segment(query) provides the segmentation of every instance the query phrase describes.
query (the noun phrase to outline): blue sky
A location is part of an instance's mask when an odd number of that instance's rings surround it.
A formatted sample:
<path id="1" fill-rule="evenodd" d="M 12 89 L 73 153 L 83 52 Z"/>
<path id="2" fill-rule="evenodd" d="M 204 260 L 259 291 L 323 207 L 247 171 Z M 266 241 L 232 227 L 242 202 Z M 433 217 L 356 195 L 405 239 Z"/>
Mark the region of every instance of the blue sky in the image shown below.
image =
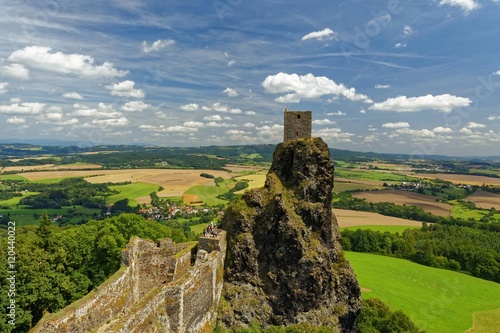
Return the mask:
<path id="1" fill-rule="evenodd" d="M 283 134 L 283 110 L 313 110 L 313 135 L 322 137 L 331 147 L 353 150 L 411 154 L 417 157 L 432 154 L 463 155 L 500 155 L 500 2 L 496 0 L 450 0 L 320 1 L 316 0 L 286 1 L 209 0 L 205 1 L 149 1 L 111 0 L 106 2 L 57 0 L 18 0 L 2 2 L 0 20 L 0 139 L 55 139 L 77 141 L 83 145 L 145 143 L 168 146 L 228 145 L 281 142 Z"/>

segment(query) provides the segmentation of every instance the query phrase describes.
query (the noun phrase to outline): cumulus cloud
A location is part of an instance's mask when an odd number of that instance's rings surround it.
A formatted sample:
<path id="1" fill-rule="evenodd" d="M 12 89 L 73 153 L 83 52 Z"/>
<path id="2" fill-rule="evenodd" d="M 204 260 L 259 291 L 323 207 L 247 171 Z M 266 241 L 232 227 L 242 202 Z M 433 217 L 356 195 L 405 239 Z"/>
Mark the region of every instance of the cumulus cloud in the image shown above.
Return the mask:
<path id="1" fill-rule="evenodd" d="M 468 122 L 465 127 L 470 129 L 485 128 L 486 126 L 486 125 L 478 123 L 472 122 Z"/>
<path id="2" fill-rule="evenodd" d="M 101 102 L 98 104 L 98 108 L 90 108 L 84 105 L 78 104 L 78 103 L 73 105 L 77 110 L 73 111 L 71 114 L 74 116 L 86 117 L 103 118 L 120 118 L 124 115 L 120 112 L 116 112 L 111 104 L 108 105 Z"/>
<path id="3" fill-rule="evenodd" d="M 219 115 L 210 115 L 212 116 L 207 116 L 203 118 L 203 120 L 208 121 L 221 121 L 222 119 L 223 118 Z"/>
<path id="4" fill-rule="evenodd" d="M 495 120 L 499 120 L 500 118 L 500 116 L 492 115 L 491 115 L 487 117 L 487 120 L 491 120 L 489 121 Z"/>
<path id="5" fill-rule="evenodd" d="M 227 88 L 222 92 L 228 95 L 230 97 L 235 97 L 239 95 L 239 93 L 235 90 L 231 88 Z"/>
<path id="6" fill-rule="evenodd" d="M 17 125 L 26 123 L 26 119 L 23 117 L 19 117 L 15 116 L 7 119 L 6 120 L 7 123 Z"/>
<path id="7" fill-rule="evenodd" d="M 434 128 L 432 131 L 435 133 L 452 133 L 453 131 L 452 129 L 447 127 L 442 127 L 441 126 Z"/>
<path id="8" fill-rule="evenodd" d="M 151 107 L 151 105 L 143 102 L 144 101 L 130 101 L 126 103 L 121 107 L 121 110 L 128 112 L 141 112 Z"/>
<path id="9" fill-rule="evenodd" d="M 22 65 L 23 64 L 14 63 L 13 64 L 7 65 L 0 67 L 0 74 L 7 77 L 20 80 L 28 80 L 30 77 L 29 69 Z"/>
<path id="10" fill-rule="evenodd" d="M 354 134 L 346 132 L 341 132 L 343 131 L 339 128 L 325 128 L 314 132 L 313 135 L 317 137 L 321 137 L 323 140 L 337 142 L 343 142 L 345 143 L 352 142 L 351 137 L 355 136 L 354 135 Z"/>
<path id="11" fill-rule="evenodd" d="M 365 95 L 356 93 L 355 88 L 348 88 L 343 84 L 338 84 L 332 80 L 326 77 L 317 77 L 310 73 L 302 76 L 280 72 L 279 74 L 269 76 L 263 81 L 262 85 L 267 93 L 272 93 L 276 94 L 285 93 L 289 93 L 274 99 L 282 103 L 298 103 L 303 98 L 318 98 L 326 95 L 335 97 L 342 96 L 352 101 L 362 101 L 368 103 L 373 102 Z"/>
<path id="12" fill-rule="evenodd" d="M 195 103 L 189 103 L 191 104 L 182 105 L 180 108 L 181 110 L 186 111 L 195 111 L 199 109 L 199 105 Z"/>
<path id="13" fill-rule="evenodd" d="M 385 123 L 381 126 L 383 127 L 386 128 L 393 128 L 391 129 L 398 128 L 409 128 L 410 126 L 408 122 L 398 122 L 396 123 Z"/>
<path id="14" fill-rule="evenodd" d="M 376 89 L 387 89 L 391 87 L 391 85 L 387 84 L 385 85 L 381 84 L 377 84 L 373 87 Z"/>
<path id="15" fill-rule="evenodd" d="M 447 5 L 460 7 L 465 14 L 467 14 L 476 9 L 480 7 L 480 4 L 475 0 L 440 0 L 439 3 L 441 5 Z"/>
<path id="16" fill-rule="evenodd" d="M 469 105 L 473 102 L 469 99 L 448 94 L 438 95 L 434 96 L 429 94 L 429 95 L 417 97 L 413 97 L 399 96 L 395 98 L 390 98 L 383 102 L 373 104 L 368 109 L 384 111 L 407 112 L 416 112 L 426 110 L 435 110 L 440 112 L 449 113 L 456 107 L 464 107 Z"/>
<path id="17" fill-rule="evenodd" d="M 500 75 L 500 70 L 497 71 L 492 74 L 496 75 Z"/>
<path id="18" fill-rule="evenodd" d="M 98 127 L 102 128 L 113 127 L 118 127 L 127 126 L 129 123 L 128 119 L 124 117 L 119 117 L 121 118 L 101 119 L 94 119 L 89 125 L 92 127 Z"/>
<path id="19" fill-rule="evenodd" d="M 242 110 L 237 108 L 231 108 L 228 106 L 217 102 L 210 106 L 202 106 L 201 110 L 208 111 L 222 112 L 227 113 L 238 114 L 242 113 Z"/>
<path id="20" fill-rule="evenodd" d="M 187 127 L 200 128 L 205 126 L 205 124 L 201 122 L 191 121 L 187 121 L 182 124 Z"/>
<path id="21" fill-rule="evenodd" d="M 228 61 L 227 64 L 230 68 L 231 67 L 237 63 L 237 61 L 233 59 L 233 60 Z"/>
<path id="22" fill-rule="evenodd" d="M 82 77 L 95 78 L 105 78 L 122 77 L 128 74 L 128 71 L 117 70 L 111 62 L 105 62 L 101 65 L 94 64 L 94 58 L 88 55 L 74 54 L 65 54 L 61 52 L 51 53 L 51 47 L 35 46 L 29 46 L 22 49 L 14 51 L 8 58 L 9 61 L 18 63 L 33 68 L 50 72 L 65 74 L 70 74 Z"/>
<path id="23" fill-rule="evenodd" d="M 37 103 L 16 103 L 9 105 L 0 105 L 0 114 L 27 115 L 36 115 L 41 113 L 46 108 L 46 104 L 35 102 Z"/>
<path id="24" fill-rule="evenodd" d="M 162 39 L 164 40 L 159 39 L 154 42 L 150 45 L 145 41 L 143 41 L 142 46 L 142 52 L 147 53 L 158 51 L 166 47 L 170 46 L 175 45 L 175 41 L 171 39 Z"/>
<path id="25" fill-rule="evenodd" d="M 414 29 L 410 26 L 409 25 L 405 25 L 403 28 L 403 33 L 405 36 L 409 36 L 415 33 Z"/>
<path id="26" fill-rule="evenodd" d="M 335 34 L 335 32 L 329 28 L 319 31 L 314 31 L 309 33 L 302 37 L 302 41 L 311 39 L 315 39 L 320 41 L 325 40 L 329 40 L 336 39 Z"/>
<path id="27" fill-rule="evenodd" d="M 0 82 L 0 94 L 3 94 L 7 92 L 8 90 L 5 88 L 10 84 L 6 82 Z"/>
<path id="28" fill-rule="evenodd" d="M 328 119 L 323 119 L 321 120 L 317 119 L 319 120 L 315 120 L 311 123 L 318 125 L 330 125 L 335 124 L 335 122 Z"/>
<path id="29" fill-rule="evenodd" d="M 140 125 L 139 128 L 146 131 L 150 132 L 154 132 L 181 133 L 190 133 L 197 132 L 199 128 L 195 128 L 186 126 L 179 125 L 171 126 L 160 125 L 158 126 L 152 125 Z"/>
<path id="30" fill-rule="evenodd" d="M 407 45 L 408 44 L 401 42 L 399 42 L 395 44 L 394 47 L 398 49 L 401 48 L 405 48 Z"/>
<path id="31" fill-rule="evenodd" d="M 435 137 L 436 135 L 433 131 L 426 129 L 417 130 L 406 128 L 401 128 L 396 130 L 397 135 L 398 134 L 405 134 L 413 136 L 419 138 L 428 138 Z"/>
<path id="32" fill-rule="evenodd" d="M 67 92 L 62 95 L 62 97 L 70 99 L 73 99 L 82 100 L 83 98 L 79 93 L 75 92 Z"/>
<path id="33" fill-rule="evenodd" d="M 118 83 L 114 83 L 105 87 L 109 90 L 110 90 L 111 95 L 115 96 L 135 98 L 143 98 L 144 96 L 144 92 L 140 89 L 136 89 L 134 88 L 135 84 L 135 82 L 130 80 L 126 80 Z"/>

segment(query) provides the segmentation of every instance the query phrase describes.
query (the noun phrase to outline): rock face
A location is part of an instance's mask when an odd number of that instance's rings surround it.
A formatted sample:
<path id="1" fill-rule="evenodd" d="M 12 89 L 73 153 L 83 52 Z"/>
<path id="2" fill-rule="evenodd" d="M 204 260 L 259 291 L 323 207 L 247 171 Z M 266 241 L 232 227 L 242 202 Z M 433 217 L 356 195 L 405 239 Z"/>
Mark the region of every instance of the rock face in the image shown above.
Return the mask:
<path id="1" fill-rule="evenodd" d="M 294 140 L 278 145 L 275 151 L 271 168 L 267 176 L 264 188 L 250 190 L 228 208 L 221 226 L 227 231 L 228 243 L 225 272 L 225 281 L 218 319 L 226 327 L 245 326 L 256 321 L 265 327 L 271 325 L 287 325 L 301 322 L 332 327 L 332 331 L 355 332 L 355 320 L 361 308 L 360 288 L 353 271 L 344 256 L 338 240 L 338 226 L 331 207 L 334 170 L 327 145 L 319 138 Z"/>

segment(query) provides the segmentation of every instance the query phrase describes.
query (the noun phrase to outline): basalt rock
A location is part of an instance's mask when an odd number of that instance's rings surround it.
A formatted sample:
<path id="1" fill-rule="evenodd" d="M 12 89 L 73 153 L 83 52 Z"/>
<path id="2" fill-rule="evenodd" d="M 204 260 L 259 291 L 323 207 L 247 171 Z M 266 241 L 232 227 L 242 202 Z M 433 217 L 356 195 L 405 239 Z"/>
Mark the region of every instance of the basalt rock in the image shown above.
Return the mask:
<path id="1" fill-rule="evenodd" d="M 355 332 L 355 320 L 361 308 L 360 288 L 353 271 L 344 256 L 338 240 L 339 235 L 337 222 L 331 208 L 334 169 L 327 145 L 319 138 L 290 141 L 277 146 L 273 158 L 273 162 L 263 188 L 250 190 L 228 208 L 221 226 L 227 231 L 228 243 L 225 272 L 225 282 L 218 320 L 224 327 L 244 327 L 256 322 L 265 327 L 272 325 L 288 325 L 304 322 L 314 325 L 332 327 L 332 331 Z"/>

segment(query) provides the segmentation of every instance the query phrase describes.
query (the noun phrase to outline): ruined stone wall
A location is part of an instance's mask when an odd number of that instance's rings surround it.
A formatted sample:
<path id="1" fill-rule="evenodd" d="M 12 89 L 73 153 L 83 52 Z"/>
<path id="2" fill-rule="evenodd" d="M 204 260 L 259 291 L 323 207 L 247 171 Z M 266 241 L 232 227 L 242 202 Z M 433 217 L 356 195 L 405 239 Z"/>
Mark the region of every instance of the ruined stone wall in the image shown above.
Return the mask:
<path id="1" fill-rule="evenodd" d="M 68 332 L 85 333 L 92 332 L 103 333 L 176 332 L 210 332 L 216 317 L 216 310 L 222 289 L 224 263 L 226 244 L 224 231 L 220 231 L 219 236 L 206 241 L 201 238 L 194 267 L 190 265 L 194 243 L 174 244 L 168 240 L 162 240 L 157 243 L 137 238 L 132 239 L 122 253 L 122 268 L 114 275 L 100 286 L 97 291 L 70 305 L 57 313 L 43 318 L 31 332 L 36 333 Z"/>
<path id="2" fill-rule="evenodd" d="M 291 111 L 285 110 L 284 115 L 284 142 L 285 142 L 302 138 L 311 138 L 312 126 L 312 111 Z"/>

